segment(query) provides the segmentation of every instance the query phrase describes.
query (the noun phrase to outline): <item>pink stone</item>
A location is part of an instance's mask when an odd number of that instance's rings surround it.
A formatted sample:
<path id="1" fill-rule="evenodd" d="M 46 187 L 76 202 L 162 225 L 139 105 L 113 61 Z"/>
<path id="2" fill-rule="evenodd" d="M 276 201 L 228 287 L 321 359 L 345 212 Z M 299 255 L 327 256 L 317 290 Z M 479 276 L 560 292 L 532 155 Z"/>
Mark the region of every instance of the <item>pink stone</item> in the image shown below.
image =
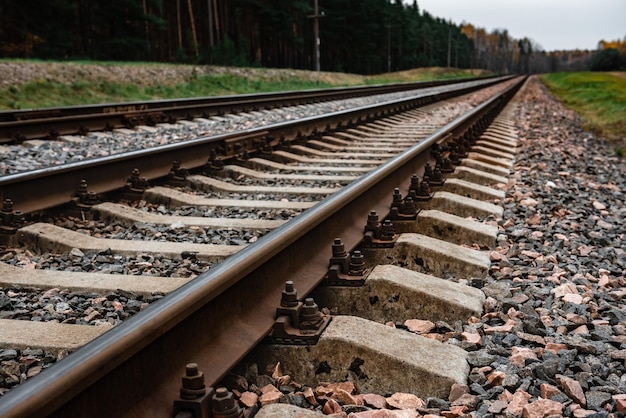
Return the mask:
<path id="1" fill-rule="evenodd" d="M 268 385 L 263 386 L 260 390 L 262 394 L 276 392 L 280 393 L 280 392 L 275 386 L 271 384 L 266 384 Z"/>
<path id="2" fill-rule="evenodd" d="M 558 374 L 555 376 L 558 384 L 562 387 L 564 392 L 577 403 L 583 406 L 586 406 L 586 399 L 583 391 L 581 386 L 579 382 L 573 379 L 563 375 Z"/>
<path id="3" fill-rule="evenodd" d="M 395 393 L 390 397 L 386 398 L 387 403 L 391 406 L 398 409 L 409 409 L 416 410 L 425 406 L 425 402 L 421 399 L 415 395 L 406 393 Z"/>
<path id="4" fill-rule="evenodd" d="M 426 334 L 432 331 L 437 326 L 433 322 L 426 320 L 410 319 L 405 321 L 404 325 L 412 332 L 419 334 Z"/>
<path id="5" fill-rule="evenodd" d="M 463 395 L 469 393 L 470 389 L 468 385 L 454 383 L 451 387 L 450 393 L 448 399 L 451 403 L 457 399 Z"/>
<path id="6" fill-rule="evenodd" d="M 308 402 L 312 405 L 316 406 L 318 403 L 315 397 L 315 395 L 311 387 L 306 387 L 303 391 L 303 395 Z"/>
<path id="7" fill-rule="evenodd" d="M 282 394 L 280 391 L 276 390 L 277 391 L 270 391 L 262 393 L 261 397 L 259 399 L 260 403 L 261 401 L 261 406 L 265 406 L 269 404 L 278 403 Z"/>
<path id="8" fill-rule="evenodd" d="M 582 325 L 571 331 L 572 334 L 588 334 L 589 332 L 589 330 L 586 325 Z"/>
<path id="9" fill-rule="evenodd" d="M 250 408 L 256 405 L 259 398 L 257 394 L 253 392 L 252 392 L 247 391 L 242 393 L 239 399 L 240 403 L 244 406 L 248 408 Z"/>
<path id="10" fill-rule="evenodd" d="M 602 204 L 601 202 L 597 201 L 594 200 L 592 203 L 593 207 L 598 210 L 604 210 L 606 209 L 606 205 Z"/>
<path id="11" fill-rule="evenodd" d="M 349 393 L 341 388 L 337 388 L 334 392 L 333 391 L 332 398 L 346 405 L 356 405 L 357 403 L 356 399 Z"/>
<path id="12" fill-rule="evenodd" d="M 564 302 L 568 302 L 576 304 L 582 304 L 583 300 L 582 296 L 578 294 L 569 293 L 564 295 L 562 299 Z"/>
<path id="13" fill-rule="evenodd" d="M 484 329 L 485 333 L 488 334 L 493 334 L 497 332 L 500 333 L 508 333 L 512 331 L 514 325 L 512 324 L 505 324 L 505 325 L 489 327 L 487 325 Z"/>
<path id="14" fill-rule="evenodd" d="M 492 251 L 490 254 L 490 261 L 498 261 L 507 260 L 507 257 L 504 255 L 497 251 Z"/>
<path id="15" fill-rule="evenodd" d="M 374 394 L 363 394 L 363 399 L 366 405 L 379 409 L 382 409 L 387 408 L 388 405 L 386 399 L 382 395 Z"/>
<path id="16" fill-rule="evenodd" d="M 587 323 L 587 319 L 583 316 L 578 314 L 573 313 L 569 313 L 565 315 L 565 316 L 568 321 L 571 322 L 576 325 L 584 325 Z"/>
<path id="17" fill-rule="evenodd" d="M 467 411 L 467 407 L 465 406 L 451 406 L 449 411 L 442 411 L 440 414 L 446 418 L 455 418 L 463 416 Z"/>
<path id="18" fill-rule="evenodd" d="M 489 405 L 488 412 L 493 414 L 497 414 L 501 413 L 507 406 L 508 404 L 509 403 L 501 400 L 496 400 L 490 406 Z"/>
<path id="19" fill-rule="evenodd" d="M 547 343 L 545 349 L 551 351 L 556 354 L 561 350 L 567 350 L 568 348 L 568 346 L 564 344 L 558 343 Z"/>
<path id="20" fill-rule="evenodd" d="M 565 283 L 559 286 L 558 286 L 552 290 L 552 293 L 554 293 L 556 298 L 561 298 L 567 294 L 578 294 L 578 291 L 573 283 Z"/>
<path id="21" fill-rule="evenodd" d="M 542 383 L 540 386 L 540 393 L 542 398 L 547 399 L 551 398 L 553 396 L 557 395 L 562 392 L 555 386 L 547 383 Z"/>
<path id="22" fill-rule="evenodd" d="M 478 333 L 462 332 L 461 335 L 462 340 L 476 345 L 480 345 L 481 343 L 481 337 Z"/>
<path id="23" fill-rule="evenodd" d="M 532 396 L 526 392 L 522 390 L 517 390 L 513 395 L 511 400 L 505 411 L 505 415 L 519 416 L 522 412 L 523 408 L 528 404 L 528 401 Z"/>
<path id="24" fill-rule="evenodd" d="M 517 332 L 517 336 L 523 340 L 533 342 L 537 344 L 544 345 L 546 344 L 545 338 L 539 335 L 535 335 L 522 332 Z"/>
<path id="25" fill-rule="evenodd" d="M 547 399 L 538 398 L 539 399 L 529 404 L 524 406 L 522 410 L 522 418 L 542 418 L 547 417 L 553 415 L 561 415 L 563 410 L 563 404 Z"/>
<path id="26" fill-rule="evenodd" d="M 343 412 L 340 405 L 334 399 L 330 398 L 328 398 L 322 410 L 324 414 L 328 415 Z"/>
<path id="27" fill-rule="evenodd" d="M 501 385 L 506 375 L 504 372 L 498 371 L 494 371 L 487 376 L 487 381 L 490 385 L 491 386 L 497 386 Z"/>
<path id="28" fill-rule="evenodd" d="M 350 413 L 347 418 L 415 418 L 419 417 L 418 411 L 406 410 L 391 410 L 383 409 L 382 410 L 364 411 L 362 412 Z"/>
<path id="29" fill-rule="evenodd" d="M 528 348 L 522 347 L 512 347 L 512 354 L 509 360 L 512 364 L 518 367 L 524 367 L 526 359 L 537 359 L 537 356 L 533 350 Z"/>
<path id="30" fill-rule="evenodd" d="M 573 415 L 576 418 L 584 418 L 590 415 L 595 413 L 596 411 L 587 410 L 579 407 L 580 408 L 574 409 L 572 409 Z"/>

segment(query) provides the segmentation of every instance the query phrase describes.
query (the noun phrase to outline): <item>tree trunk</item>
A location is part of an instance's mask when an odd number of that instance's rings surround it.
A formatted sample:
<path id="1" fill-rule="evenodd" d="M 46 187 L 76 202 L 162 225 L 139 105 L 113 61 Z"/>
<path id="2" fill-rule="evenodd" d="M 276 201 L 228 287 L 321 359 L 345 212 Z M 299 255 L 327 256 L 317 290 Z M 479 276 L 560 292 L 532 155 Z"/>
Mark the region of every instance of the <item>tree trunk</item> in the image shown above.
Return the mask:
<path id="1" fill-rule="evenodd" d="M 197 59 L 199 55 L 198 48 L 197 36 L 195 26 L 193 11 L 192 7 L 191 0 L 187 0 L 188 9 L 191 25 L 193 41 L 193 45 L 194 49 L 195 57 Z"/>

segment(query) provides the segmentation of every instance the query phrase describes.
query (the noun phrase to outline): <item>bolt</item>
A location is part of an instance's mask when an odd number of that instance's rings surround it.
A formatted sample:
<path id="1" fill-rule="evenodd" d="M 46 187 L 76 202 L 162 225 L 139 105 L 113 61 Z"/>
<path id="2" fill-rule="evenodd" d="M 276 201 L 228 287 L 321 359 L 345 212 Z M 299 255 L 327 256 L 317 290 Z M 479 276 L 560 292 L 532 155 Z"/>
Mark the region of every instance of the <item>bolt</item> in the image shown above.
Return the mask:
<path id="1" fill-rule="evenodd" d="M 81 179 L 79 185 L 77 189 L 77 194 L 79 194 L 79 195 L 87 193 L 88 186 L 86 181 L 85 179 Z"/>
<path id="2" fill-rule="evenodd" d="M 350 263 L 349 270 L 348 274 L 354 276 L 359 275 L 363 275 L 365 269 L 365 265 L 364 258 L 362 254 L 359 250 L 355 250 L 351 255 L 350 259 Z"/>
<path id="3" fill-rule="evenodd" d="M 340 238 L 335 238 L 332 247 L 332 257 L 345 257 L 347 254 L 345 250 L 345 246 Z"/>
<path id="4" fill-rule="evenodd" d="M 418 191 L 418 195 L 421 196 L 429 196 L 431 192 L 430 190 L 430 186 L 428 181 L 425 177 L 424 179 L 420 184 L 419 190 Z"/>
<path id="5" fill-rule="evenodd" d="M 224 387 L 218 387 L 212 399 L 212 407 L 211 407 L 214 418 L 239 418 L 242 412 L 239 407 L 232 393 Z"/>
<path id="6" fill-rule="evenodd" d="M 367 223 L 367 227 L 372 228 L 376 228 L 378 225 L 379 224 L 378 220 L 378 216 L 376 212 L 372 210 L 368 216 Z"/>
<path id="7" fill-rule="evenodd" d="M 383 222 L 382 226 L 381 235 L 381 240 L 389 241 L 392 240 L 395 234 L 395 228 L 392 222 L 388 219 L 387 219 Z"/>
<path id="8" fill-rule="evenodd" d="M 406 215 L 415 215 L 417 212 L 417 207 L 414 201 L 414 200 L 411 196 L 407 196 L 407 198 L 405 199 L 403 204 L 400 209 L 400 213 Z"/>
<path id="9" fill-rule="evenodd" d="M 182 379 L 182 386 L 180 390 L 180 397 L 183 399 L 189 400 L 198 398 L 204 395 L 206 391 L 203 372 L 199 371 L 197 363 L 189 363 L 186 367 L 185 375 Z"/>
<path id="10" fill-rule="evenodd" d="M 12 199 L 8 198 L 5 198 L 3 201 L 2 208 L 2 212 L 9 213 L 13 212 L 14 203 L 13 203 Z"/>
<path id="11" fill-rule="evenodd" d="M 286 281 L 285 288 L 282 292 L 281 301 L 281 306 L 286 307 L 294 307 L 298 305 L 297 294 L 293 281 Z"/>
<path id="12" fill-rule="evenodd" d="M 424 177 L 432 177 L 433 173 L 433 170 L 429 163 L 426 163 L 424 171 Z"/>
<path id="13" fill-rule="evenodd" d="M 419 180 L 418 176 L 414 174 L 411 178 L 409 189 L 411 189 L 415 190 L 419 189 Z"/>
<path id="14" fill-rule="evenodd" d="M 306 323 L 313 324 L 317 324 L 322 317 L 317 305 L 312 298 L 306 298 L 300 312 L 300 322 L 301 326 Z"/>
<path id="15" fill-rule="evenodd" d="M 438 167 L 436 167 L 431 178 L 433 181 L 434 182 L 440 183 L 443 181 L 443 177 L 441 169 Z"/>
<path id="16" fill-rule="evenodd" d="M 399 188 L 395 188 L 394 191 L 392 198 L 393 199 L 392 202 L 391 207 L 400 207 L 402 203 L 402 196 L 400 192 Z"/>

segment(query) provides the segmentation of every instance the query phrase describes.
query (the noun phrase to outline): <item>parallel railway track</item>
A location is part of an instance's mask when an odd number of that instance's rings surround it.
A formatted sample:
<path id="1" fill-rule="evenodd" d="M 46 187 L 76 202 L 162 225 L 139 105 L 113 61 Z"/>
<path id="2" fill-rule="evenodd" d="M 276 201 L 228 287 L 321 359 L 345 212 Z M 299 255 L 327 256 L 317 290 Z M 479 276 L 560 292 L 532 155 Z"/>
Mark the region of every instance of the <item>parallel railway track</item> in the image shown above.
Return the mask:
<path id="1" fill-rule="evenodd" d="M 466 81 L 462 79 L 430 81 L 401 84 L 300 91 L 197 98 L 134 102 L 111 103 L 100 105 L 78 106 L 22 110 L 8 110 L 0 111 L 0 144 L 9 143 L 18 143 L 34 138 L 55 139 L 62 135 L 85 134 L 91 131 L 109 130 L 117 128 L 132 128 L 139 125 L 153 125 L 164 122 L 173 123 L 178 120 L 190 120 L 197 117 L 207 118 L 212 116 L 270 109 L 278 107 L 300 105 L 322 101 L 335 100 L 454 84 Z"/>
<path id="2" fill-rule="evenodd" d="M 85 178 L 90 192 L 101 194 L 118 190 L 126 185 L 135 193 L 149 193 L 150 189 L 128 184 L 128 174 L 136 169 L 151 182 L 168 177 L 174 159 L 186 170 L 202 169 L 230 178 L 251 177 L 251 173 L 230 164 L 230 160 L 243 159 L 248 167 L 269 167 L 278 174 L 268 176 L 272 181 L 289 180 L 282 162 L 291 159 L 290 171 L 296 180 L 299 167 L 293 162 L 330 164 L 329 173 L 338 160 L 330 157 L 334 152 L 352 153 L 358 162 L 333 173 L 332 177 L 317 177 L 316 181 L 331 180 L 331 187 L 319 193 L 328 196 L 315 205 L 306 204 L 299 207 L 306 211 L 285 223 L 265 224 L 265 229 L 274 229 L 252 245 L 226 253 L 228 258 L 166 296 L 158 302 L 84 346 L 59 363 L 0 398 L 0 412 L 4 416 L 71 416 L 109 414 L 121 416 L 166 416 L 172 413 L 172 393 L 177 394 L 181 372 L 189 362 L 197 362 L 204 373 L 208 385 L 215 386 L 223 376 L 274 328 L 275 313 L 287 280 L 294 281 L 300 298 L 313 292 L 328 274 L 329 249 L 337 236 L 350 253 L 363 243 L 363 225 L 369 216 L 376 245 L 387 246 L 389 239 L 379 236 L 382 226 L 376 224 L 372 211 L 387 219 L 394 188 L 398 188 L 404 195 L 416 178 L 423 178 L 426 162 L 443 171 L 468 151 L 469 144 L 475 141 L 520 86 L 520 80 L 515 80 L 500 94 L 430 134 L 422 132 L 411 120 L 424 116 L 412 107 L 425 101 L 420 97 L 335 114 L 313 121 L 287 123 L 206 140 L 200 139 L 184 144 L 105 158 L 96 162 L 86 162 L 9 176 L 0 180 L 3 199 L 11 199 L 15 207 L 33 216 L 43 210 L 73 201 L 78 212 L 92 207 L 90 202 L 74 198 L 76 186 Z M 47 240 L 36 231 L 57 235 L 49 226 L 35 224 L 15 232 L 17 225 L 3 225 L 12 239 L 26 243 Z M 209 181 L 178 171 L 184 183 L 211 190 L 228 187 L 219 178 Z M 383 149 L 377 156 L 397 155 L 385 163 L 374 157 L 376 168 L 359 178 L 358 167 L 374 155 L 376 146 Z M 117 398 L 115 403 L 94 413 L 106 393 L 131 393 L 133 397 Z M 422 138 L 402 152 L 387 144 L 399 144 L 408 131 Z M 450 189 L 464 195 L 481 192 L 458 191 L 463 187 L 463 180 L 447 180 Z M 152 367 L 166 353 L 176 353 L 176 357 L 157 367 Z M 395 218 L 400 232 L 412 232 L 406 221 Z M 17 219 L 21 215 L 5 206 L 4 219 Z M 403 207 L 400 218 L 412 218 L 416 211 Z M 243 158 L 243 152 L 271 158 Z M 497 165 L 498 157 L 486 157 L 487 162 Z M 431 173 L 434 188 L 440 175 Z M 165 199 L 172 203 L 176 194 L 171 192 Z M 45 192 L 54 188 L 59 190 L 52 196 Z M 201 259 L 203 255 L 200 249 L 194 256 Z M 261 185 L 251 186 L 263 193 Z M 289 207 L 284 197 L 282 206 Z M 301 149 L 307 145 L 308 155 Z"/>

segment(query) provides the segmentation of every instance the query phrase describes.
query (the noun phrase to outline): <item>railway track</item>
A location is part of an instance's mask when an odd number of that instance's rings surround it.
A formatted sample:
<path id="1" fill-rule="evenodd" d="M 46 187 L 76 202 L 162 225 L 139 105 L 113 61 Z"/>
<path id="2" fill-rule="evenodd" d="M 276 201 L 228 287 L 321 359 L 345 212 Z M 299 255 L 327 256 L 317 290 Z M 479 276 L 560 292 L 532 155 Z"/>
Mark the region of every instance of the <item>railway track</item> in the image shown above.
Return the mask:
<path id="1" fill-rule="evenodd" d="M 149 258 L 131 268 L 147 268 L 158 252 L 160 263 L 187 259 L 185 272 L 208 270 L 194 279 L 120 276 L 114 285 L 104 283 L 114 275 L 75 275 L 82 284 L 69 283 L 67 274 L 57 274 L 55 287 L 109 293 L 99 303 L 113 306 L 113 315 L 91 317 L 101 325 L 88 335 L 78 333 L 73 345 L 67 345 L 66 326 L 53 331 L 62 337 L 54 350 L 72 350 L 87 343 L 68 357 L 0 398 L 2 416 L 81 416 L 103 400 L 103 393 L 134 393 L 132 398 L 117 401 L 101 413 L 129 416 L 170 416 L 186 363 L 197 362 L 208 386 L 215 386 L 235 364 L 272 331 L 275 340 L 310 344 L 318 338 L 328 344 L 319 323 L 327 324 L 329 316 L 317 312 L 304 296 L 312 294 L 339 315 L 355 315 L 355 311 L 342 309 L 341 296 L 317 286 L 326 280 L 334 286 L 363 284 L 366 275 L 382 274 L 375 264 L 393 264 L 436 276 L 466 280 L 484 275 L 489 263 L 484 252 L 496 238 L 492 227 L 469 222 L 465 217 L 484 218 L 498 216 L 497 206 L 479 201 L 497 200 L 502 193 L 473 183 L 501 183 L 510 163 L 507 145 L 513 135 L 505 116 L 490 128 L 491 144 L 476 142 L 471 159 L 460 161 L 521 84 L 515 79 L 499 94 L 456 119 L 432 126 L 435 104 L 425 109 L 412 106 L 425 103 L 425 97 L 397 100 L 381 107 L 369 106 L 307 123 L 289 123 L 147 151 L 8 176 L 1 180 L 5 241 L 52 253 L 64 253 L 81 265 L 81 254 L 104 260 L 141 254 Z M 441 297 L 465 293 L 474 310 L 460 305 L 445 319 L 452 321 L 481 310 L 481 293 L 464 285 L 450 284 Z M 4 285 L 46 288 L 49 278 L 3 267 Z M 53 222 L 18 225 L 20 207 L 32 221 L 42 216 L 40 211 L 66 204 L 62 211 L 50 212 Z M 305 312 L 312 328 L 301 330 L 284 317 L 274 320 L 282 297 L 285 306 L 278 310 L 288 317 Z M 243 221 L 206 216 L 206 212 L 234 206 L 245 213 Z M 179 242 L 167 232 L 190 228 L 200 234 L 201 244 Z M 134 302 L 142 312 L 136 316 L 114 304 L 123 298 Z M 205 210 L 204 217 L 168 217 L 182 211 Z M 147 186 L 146 182 L 167 179 L 179 189 Z M 349 317 L 338 315 L 328 327 L 336 333 Z M 167 352 L 178 355 L 156 368 L 150 366 Z M 97 203 L 93 198 L 104 193 L 121 203 Z M 15 334 L 24 334 L 28 323 L 36 336 L 40 322 L 30 320 Z M 438 376 L 443 387 L 466 377 Z M 130 226 L 141 240 L 129 240 L 122 230 Z M 461 353 L 450 351 L 451 361 L 464 361 Z M 141 304 L 150 297 L 160 300 L 148 307 Z M 378 321 L 390 312 L 384 310 L 370 319 Z M 379 328 L 363 325 L 364 332 L 381 332 Z M 274 348 L 274 355 L 285 358 L 282 348 Z M 139 195 L 141 199 L 130 205 L 120 205 Z M 230 231 L 207 238 L 208 231 Z M 32 341 L 21 341 L 19 347 L 38 345 Z M 434 386 L 431 392 L 439 394 L 444 389 Z M 240 200 L 223 202 L 226 195 Z M 434 378 L 424 373 L 422 383 Z M 69 213 L 79 216 L 71 218 L 57 213 Z M 444 344 L 430 349 L 448 350 Z M 64 314 L 54 307 L 59 320 Z M 182 242 L 194 236 L 183 234 Z"/>
<path id="2" fill-rule="evenodd" d="M 208 118 L 213 116 L 272 109 L 279 107 L 303 105 L 323 101 L 336 100 L 380 94 L 387 94 L 402 91 L 457 84 L 468 80 L 454 79 L 398 84 L 302 91 L 178 99 L 151 101 L 112 103 L 97 105 L 20 110 L 10 110 L 0 111 L 0 144 L 20 143 L 32 139 L 56 139 L 60 136 L 67 135 L 85 134 L 95 131 L 110 130 L 118 128 L 133 128 L 139 125 L 155 125 L 159 123 L 174 123 L 179 120 L 190 120 L 201 117 Z"/>

